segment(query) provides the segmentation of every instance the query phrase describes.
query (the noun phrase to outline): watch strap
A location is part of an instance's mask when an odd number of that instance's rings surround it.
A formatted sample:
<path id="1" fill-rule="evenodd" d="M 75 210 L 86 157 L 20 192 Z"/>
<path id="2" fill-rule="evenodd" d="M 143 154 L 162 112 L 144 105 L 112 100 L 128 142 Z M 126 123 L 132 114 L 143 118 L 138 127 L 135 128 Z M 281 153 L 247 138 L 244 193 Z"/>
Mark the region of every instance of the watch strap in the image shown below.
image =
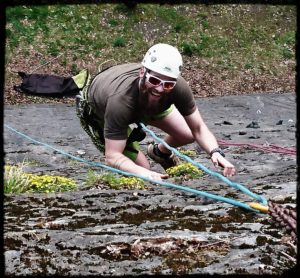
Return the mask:
<path id="1" fill-rule="evenodd" d="M 219 148 L 213 148 L 215 149 L 211 150 L 210 155 L 211 158 L 213 154 L 217 152 L 220 153 L 224 158 L 225 156 L 225 155 L 221 148 L 217 147 Z"/>

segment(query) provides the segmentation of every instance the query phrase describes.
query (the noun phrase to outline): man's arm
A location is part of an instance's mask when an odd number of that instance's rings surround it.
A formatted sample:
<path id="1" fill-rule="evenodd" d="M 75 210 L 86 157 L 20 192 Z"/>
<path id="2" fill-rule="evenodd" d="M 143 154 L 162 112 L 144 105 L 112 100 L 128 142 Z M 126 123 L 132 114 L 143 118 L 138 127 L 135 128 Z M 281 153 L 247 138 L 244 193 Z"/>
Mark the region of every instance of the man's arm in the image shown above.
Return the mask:
<path id="1" fill-rule="evenodd" d="M 205 151 L 209 154 L 214 149 L 218 147 L 218 144 L 216 139 L 212 132 L 208 128 L 202 118 L 198 109 L 197 109 L 191 115 L 184 117 L 196 141 L 199 145 Z M 224 168 L 223 172 L 224 176 L 230 176 L 234 175 L 236 171 L 234 166 L 228 161 L 219 153 L 215 152 L 211 158 L 212 161 L 215 166 L 220 166 Z"/>
<path id="2" fill-rule="evenodd" d="M 114 140 L 105 138 L 105 160 L 106 164 L 115 168 L 131 173 L 143 176 L 149 178 L 153 180 L 160 180 L 164 179 L 168 177 L 168 175 L 155 172 L 140 166 L 135 163 L 130 159 L 123 154 L 126 144 L 126 140 Z"/>

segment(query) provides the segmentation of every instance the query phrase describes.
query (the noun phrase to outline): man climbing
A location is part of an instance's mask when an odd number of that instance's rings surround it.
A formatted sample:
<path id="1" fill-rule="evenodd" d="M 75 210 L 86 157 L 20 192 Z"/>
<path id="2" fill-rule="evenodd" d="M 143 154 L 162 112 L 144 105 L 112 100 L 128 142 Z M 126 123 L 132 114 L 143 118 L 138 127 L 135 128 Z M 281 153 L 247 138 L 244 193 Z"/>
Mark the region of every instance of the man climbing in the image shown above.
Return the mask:
<path id="1" fill-rule="evenodd" d="M 166 133 L 164 140 L 174 148 L 195 142 L 209 155 L 214 165 L 223 167 L 223 174 L 228 177 L 235 174 L 235 168 L 229 161 L 225 159 L 224 154 L 219 147 L 216 139 L 203 120 L 197 107 L 190 87 L 181 75 L 182 63 L 182 56 L 176 48 L 170 45 L 160 43 L 151 47 L 147 52 L 141 64 L 135 63 L 115 65 L 99 72 L 93 80 L 84 89 L 78 99 L 77 106 L 81 124 L 92 139 L 98 149 L 105 152 L 106 163 L 111 166 L 125 171 L 147 177 L 154 180 L 160 180 L 168 177 L 167 173 L 159 173 L 151 170 L 149 162 L 145 155 L 140 149 L 138 142 L 142 140 L 145 136 L 140 128 L 132 128 L 132 124 L 141 122 L 158 128 Z M 147 151 L 149 157 L 160 164 L 165 169 L 178 164 L 178 158 L 162 144 L 149 144 Z"/>

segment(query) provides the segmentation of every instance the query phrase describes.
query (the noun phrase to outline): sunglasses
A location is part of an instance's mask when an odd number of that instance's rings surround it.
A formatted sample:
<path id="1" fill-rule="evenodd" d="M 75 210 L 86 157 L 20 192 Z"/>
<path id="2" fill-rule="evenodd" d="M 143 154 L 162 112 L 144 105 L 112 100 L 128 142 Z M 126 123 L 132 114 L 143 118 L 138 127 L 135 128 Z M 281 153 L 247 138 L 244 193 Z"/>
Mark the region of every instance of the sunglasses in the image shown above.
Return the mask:
<path id="1" fill-rule="evenodd" d="M 152 85 L 156 87 L 160 86 L 162 83 L 164 91 L 165 90 L 171 90 L 175 87 L 176 83 L 176 81 L 166 81 L 159 78 L 150 74 L 151 73 L 146 73 L 146 81 Z"/>

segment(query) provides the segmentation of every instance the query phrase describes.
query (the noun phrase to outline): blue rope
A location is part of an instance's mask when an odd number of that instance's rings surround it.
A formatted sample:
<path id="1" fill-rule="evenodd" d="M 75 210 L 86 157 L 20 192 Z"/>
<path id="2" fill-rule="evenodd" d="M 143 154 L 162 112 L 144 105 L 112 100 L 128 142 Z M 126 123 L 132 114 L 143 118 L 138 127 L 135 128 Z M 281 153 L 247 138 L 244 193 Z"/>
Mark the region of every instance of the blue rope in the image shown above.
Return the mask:
<path id="1" fill-rule="evenodd" d="M 56 148 L 46 143 L 41 142 L 30 137 L 5 124 L 4 125 L 5 127 L 19 135 L 37 144 L 42 145 L 47 148 L 55 151 L 66 156 L 91 166 L 100 167 L 105 169 L 122 175 L 135 177 L 147 181 L 151 183 L 158 184 L 167 187 L 172 188 L 191 193 L 205 197 L 228 203 L 232 205 L 240 207 L 257 213 L 262 213 L 258 210 L 254 209 L 247 204 L 228 198 L 221 196 L 205 192 L 187 187 L 181 186 L 176 184 L 155 180 L 150 179 L 146 177 L 131 173 L 120 170 L 100 163 L 85 160 L 79 157 L 70 154 L 66 152 Z"/>
<path id="2" fill-rule="evenodd" d="M 143 129 L 147 132 L 154 138 L 161 143 L 167 148 L 173 152 L 178 156 L 189 162 L 204 171 L 208 174 L 217 178 L 224 182 L 230 186 L 235 188 L 250 196 L 260 202 L 264 205 L 268 205 L 268 201 L 262 196 L 256 194 L 252 192 L 248 189 L 242 185 L 238 183 L 230 181 L 229 179 L 218 173 L 210 170 L 201 164 L 196 162 L 189 157 L 181 153 L 174 148 L 169 145 L 163 140 L 156 136 L 154 132 L 149 129 L 142 123 L 140 123 Z"/>

